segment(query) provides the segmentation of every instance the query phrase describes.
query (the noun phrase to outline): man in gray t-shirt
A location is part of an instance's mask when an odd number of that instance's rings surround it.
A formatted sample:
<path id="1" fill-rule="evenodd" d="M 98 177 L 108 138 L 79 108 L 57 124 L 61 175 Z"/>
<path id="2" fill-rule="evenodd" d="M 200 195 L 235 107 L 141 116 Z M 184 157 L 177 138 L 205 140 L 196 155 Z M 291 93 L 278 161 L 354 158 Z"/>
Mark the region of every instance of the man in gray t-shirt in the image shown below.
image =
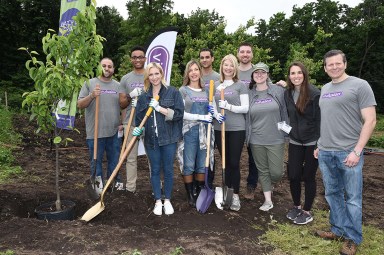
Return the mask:
<path id="1" fill-rule="evenodd" d="M 199 56 L 200 62 L 202 69 L 202 78 L 204 82 L 206 88 L 208 88 L 210 83 L 210 80 L 213 80 L 215 82 L 220 80 L 220 74 L 213 70 L 213 66 L 212 65 L 214 61 L 214 58 L 212 50 L 207 48 L 204 48 L 200 50 Z"/>
<path id="2" fill-rule="evenodd" d="M 146 59 L 145 55 L 146 51 L 143 47 L 139 46 L 135 46 L 131 51 L 131 63 L 133 67 L 133 70 L 127 74 L 123 76 L 120 82 L 120 85 L 125 92 L 120 99 L 120 101 L 122 108 L 126 108 L 122 112 L 124 128 L 126 129 L 131 127 L 127 127 L 128 121 L 132 112 L 132 107 L 136 106 L 137 97 L 141 94 L 144 87 L 144 66 Z M 138 143 L 135 144 L 127 158 L 126 169 L 126 174 L 127 178 L 126 185 L 126 190 L 130 192 L 136 192 L 137 169 Z M 132 132 L 128 132 L 128 136 L 127 141 L 132 140 Z M 132 121 L 131 126 L 134 127 L 134 121 Z"/>
<path id="3" fill-rule="evenodd" d="M 376 123 L 376 113 L 375 109 L 376 103 L 372 89 L 366 81 L 346 74 L 347 61 L 344 53 L 339 50 L 331 50 L 324 55 L 324 69 L 332 81 L 322 87 L 319 103 L 321 115 L 320 137 L 318 141 L 318 149 L 315 150 L 314 155 L 318 159 L 325 189 L 325 196 L 330 208 L 330 219 L 331 227 L 330 231 L 317 231 L 317 235 L 323 238 L 335 238 L 344 237 L 345 241 L 340 251 L 341 254 L 355 254 L 358 246 L 362 241 L 362 201 L 363 179 L 362 170 L 364 162 L 363 150 L 373 131 Z"/>
<path id="4" fill-rule="evenodd" d="M 96 191 L 100 194 L 103 188 L 103 180 L 102 161 L 105 150 L 108 160 L 107 173 L 107 178 L 109 178 L 117 165 L 119 160 L 120 144 L 118 137 L 118 131 L 120 123 L 120 113 L 119 96 L 124 93 L 121 88 L 118 82 L 112 79 L 114 71 L 114 66 L 112 60 L 108 58 L 103 58 L 100 63 L 102 68 L 102 74 L 99 78 L 94 78 L 84 83 L 79 94 L 77 104 L 80 109 L 85 109 L 86 137 L 87 144 L 90 152 L 91 164 L 91 175 L 93 175 L 94 163 L 96 166 Z M 98 137 L 94 137 L 96 100 L 95 97 L 99 97 L 99 120 Z M 95 163 L 93 159 L 94 139 L 98 139 L 97 155 L 97 159 Z M 116 177 L 116 187 L 120 186 L 120 182 L 119 177 Z"/>
<path id="5" fill-rule="evenodd" d="M 245 84 L 247 89 L 251 80 L 251 76 L 253 71 L 254 71 L 254 67 L 252 63 L 253 56 L 252 45 L 248 43 L 244 42 L 245 43 L 240 44 L 239 49 L 238 47 L 237 57 L 239 61 L 239 69 L 238 76 L 241 82 Z M 249 170 L 247 180 L 247 189 L 244 195 L 245 199 L 254 200 L 254 193 L 257 185 L 258 179 L 258 170 L 254 161 L 251 150 L 249 146 L 247 146 L 248 156 L 248 162 Z"/>

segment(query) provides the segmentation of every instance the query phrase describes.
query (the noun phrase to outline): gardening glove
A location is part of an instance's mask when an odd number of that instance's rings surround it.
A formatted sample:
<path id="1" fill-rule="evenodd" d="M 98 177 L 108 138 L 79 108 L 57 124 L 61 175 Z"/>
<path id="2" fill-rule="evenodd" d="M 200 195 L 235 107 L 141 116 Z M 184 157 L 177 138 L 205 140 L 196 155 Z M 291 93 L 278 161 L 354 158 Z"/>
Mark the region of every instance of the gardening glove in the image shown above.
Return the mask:
<path id="1" fill-rule="evenodd" d="M 137 98 L 133 98 L 131 104 L 132 107 L 136 108 L 137 104 Z"/>
<path id="2" fill-rule="evenodd" d="M 215 115 L 214 106 L 212 105 L 208 105 L 207 108 L 208 112 L 214 116 Z"/>
<path id="3" fill-rule="evenodd" d="M 198 120 L 199 120 L 206 123 L 212 123 L 213 118 L 211 114 L 206 114 L 208 115 L 198 115 Z"/>
<path id="4" fill-rule="evenodd" d="M 132 135 L 135 136 L 136 136 L 136 137 L 141 135 L 144 129 L 144 127 L 140 128 L 141 127 L 135 127 L 133 130 Z"/>
<path id="5" fill-rule="evenodd" d="M 219 107 L 223 109 L 230 110 L 231 108 L 231 104 L 228 103 L 227 100 L 219 100 Z"/>
<path id="6" fill-rule="evenodd" d="M 149 105 L 151 107 L 158 112 L 159 112 L 161 107 L 160 106 L 158 101 L 153 98 L 152 98 Z"/>
<path id="7" fill-rule="evenodd" d="M 217 123 L 222 124 L 226 119 L 227 118 L 220 113 L 218 113 L 215 115 L 215 119 L 219 122 Z"/>
<path id="8" fill-rule="evenodd" d="M 141 96 L 142 90 L 141 88 L 135 88 L 134 90 L 129 93 L 129 95 L 131 98 L 138 97 L 140 94 Z"/>

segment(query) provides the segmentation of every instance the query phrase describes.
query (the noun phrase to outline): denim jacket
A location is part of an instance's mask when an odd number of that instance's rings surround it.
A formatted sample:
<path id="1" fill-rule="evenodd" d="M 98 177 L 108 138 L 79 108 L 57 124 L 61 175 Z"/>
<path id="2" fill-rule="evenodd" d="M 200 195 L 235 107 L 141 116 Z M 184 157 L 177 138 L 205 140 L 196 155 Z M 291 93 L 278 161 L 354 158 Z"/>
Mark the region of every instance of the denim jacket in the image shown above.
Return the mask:
<path id="1" fill-rule="evenodd" d="M 182 136 L 182 129 L 184 109 L 184 104 L 181 95 L 177 89 L 171 86 L 162 85 L 159 94 L 159 105 L 164 108 L 168 108 L 168 115 L 166 116 L 159 112 L 153 111 L 144 126 L 145 128 L 144 145 L 153 147 L 155 142 L 156 134 L 154 118 L 155 114 L 158 133 L 157 137 L 159 146 L 162 146 L 178 142 Z M 139 126 L 141 122 L 144 118 L 149 106 L 153 94 L 151 85 L 147 93 L 145 92 L 139 96 L 136 108 L 135 126 Z"/>
<path id="2" fill-rule="evenodd" d="M 279 106 L 280 116 L 280 121 L 284 121 L 288 124 L 289 124 L 289 120 L 285 101 L 284 97 L 284 93 L 285 89 L 277 85 L 273 84 L 268 84 L 268 86 L 267 93 L 276 101 Z M 246 144 L 248 144 L 250 140 L 252 130 L 252 126 L 250 122 L 250 110 L 246 115 Z M 254 103 L 255 105 L 256 99 L 257 101 L 257 96 L 254 88 L 250 90 L 249 91 L 249 110 Z M 289 136 L 282 131 L 280 132 L 283 132 L 285 137 Z"/>

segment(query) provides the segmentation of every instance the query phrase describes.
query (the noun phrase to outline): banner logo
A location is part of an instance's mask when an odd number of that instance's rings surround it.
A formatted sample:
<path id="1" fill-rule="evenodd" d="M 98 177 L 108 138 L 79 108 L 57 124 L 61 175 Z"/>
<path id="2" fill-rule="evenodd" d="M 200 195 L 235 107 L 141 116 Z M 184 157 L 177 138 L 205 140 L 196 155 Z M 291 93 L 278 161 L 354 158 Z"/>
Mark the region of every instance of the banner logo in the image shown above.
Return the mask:
<path id="1" fill-rule="evenodd" d="M 148 54 L 148 59 L 149 63 L 154 62 L 159 63 L 163 69 L 164 73 L 164 77 L 168 77 L 168 73 L 169 57 L 169 53 L 167 49 L 165 47 L 161 46 L 158 45 L 158 46 L 153 47 Z"/>

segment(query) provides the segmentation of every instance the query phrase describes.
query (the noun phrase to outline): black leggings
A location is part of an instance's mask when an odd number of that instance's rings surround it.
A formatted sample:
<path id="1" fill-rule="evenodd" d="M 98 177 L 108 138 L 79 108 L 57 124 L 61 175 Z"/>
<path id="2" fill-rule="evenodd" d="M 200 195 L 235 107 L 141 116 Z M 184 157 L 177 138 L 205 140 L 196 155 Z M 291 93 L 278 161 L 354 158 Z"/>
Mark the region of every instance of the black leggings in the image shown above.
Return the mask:
<path id="1" fill-rule="evenodd" d="M 290 189 L 293 201 L 295 206 L 299 206 L 301 203 L 301 181 L 304 181 L 305 187 L 305 198 L 303 210 L 307 211 L 311 210 L 314 199 L 316 195 L 316 174 L 318 166 L 318 161 L 313 155 L 314 150 L 316 146 L 309 146 L 295 145 L 290 143 L 289 145 L 288 168 L 288 177 L 290 181 Z"/>
<path id="2" fill-rule="evenodd" d="M 225 185 L 229 187 L 234 189 L 234 194 L 239 194 L 240 184 L 240 161 L 245 139 L 245 130 L 241 131 L 225 131 L 225 160 L 226 158 L 225 167 Z M 222 157 L 222 150 L 221 131 L 215 131 L 215 142 L 219 151 Z"/>

